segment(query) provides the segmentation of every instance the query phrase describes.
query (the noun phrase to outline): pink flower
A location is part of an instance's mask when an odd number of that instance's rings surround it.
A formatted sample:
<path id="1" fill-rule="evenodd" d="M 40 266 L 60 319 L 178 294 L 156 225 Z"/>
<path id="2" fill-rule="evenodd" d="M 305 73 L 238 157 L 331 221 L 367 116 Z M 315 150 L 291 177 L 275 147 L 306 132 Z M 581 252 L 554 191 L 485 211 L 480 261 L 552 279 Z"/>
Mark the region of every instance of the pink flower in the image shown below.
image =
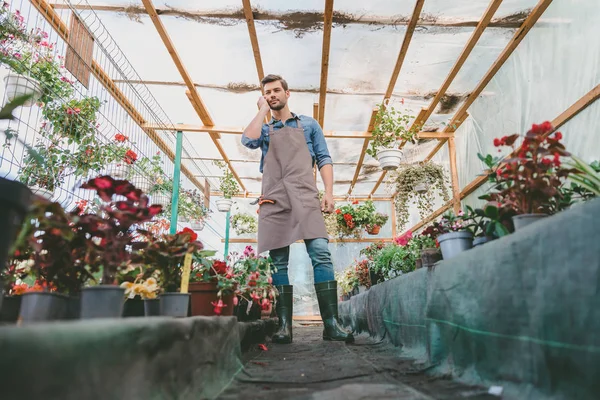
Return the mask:
<path id="1" fill-rule="evenodd" d="M 211 302 L 211 303 L 214 307 L 214 309 L 213 310 L 216 315 L 221 315 L 222 311 L 222 309 L 226 307 L 223 302 L 222 299 L 219 299 L 218 302 Z"/>
<path id="2" fill-rule="evenodd" d="M 14 55 L 13 55 L 15 58 L 20 60 L 22 57 L 20 53 L 14 53 Z"/>
<path id="3" fill-rule="evenodd" d="M 239 301 L 238 297 L 236 296 L 234 296 L 233 299 L 233 305 L 236 306 L 238 305 Z"/>
<path id="4" fill-rule="evenodd" d="M 271 276 L 269 276 L 268 279 L 267 278 L 269 284 L 272 284 L 272 280 L 273 281 Z"/>

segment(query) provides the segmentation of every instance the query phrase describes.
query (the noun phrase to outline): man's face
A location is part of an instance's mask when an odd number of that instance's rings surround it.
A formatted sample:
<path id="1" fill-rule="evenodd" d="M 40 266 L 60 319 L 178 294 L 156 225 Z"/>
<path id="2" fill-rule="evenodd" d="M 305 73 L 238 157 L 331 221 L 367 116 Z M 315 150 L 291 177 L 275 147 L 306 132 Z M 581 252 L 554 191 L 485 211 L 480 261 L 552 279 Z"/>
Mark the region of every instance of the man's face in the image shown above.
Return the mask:
<path id="1" fill-rule="evenodd" d="M 276 82 L 271 82 L 264 85 L 264 96 L 272 110 L 278 111 L 282 109 L 286 106 L 290 93 L 284 90 L 280 81 L 274 81 Z"/>

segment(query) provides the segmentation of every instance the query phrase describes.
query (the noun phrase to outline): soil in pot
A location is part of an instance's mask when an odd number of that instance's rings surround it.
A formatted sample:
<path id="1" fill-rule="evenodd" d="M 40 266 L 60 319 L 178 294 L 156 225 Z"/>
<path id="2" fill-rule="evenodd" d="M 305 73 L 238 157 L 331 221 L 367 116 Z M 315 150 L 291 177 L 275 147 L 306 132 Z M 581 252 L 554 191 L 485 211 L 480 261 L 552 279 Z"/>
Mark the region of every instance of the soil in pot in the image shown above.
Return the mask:
<path id="1" fill-rule="evenodd" d="M 426 248 L 421 251 L 421 255 L 422 265 L 424 267 L 431 267 L 436 263 L 442 259 L 442 257 L 440 253 L 437 248 Z"/>
<path id="2" fill-rule="evenodd" d="M 124 301 L 122 317 L 145 317 L 145 311 L 144 300 L 137 296 L 132 299 L 130 298 Z"/>
<path id="3" fill-rule="evenodd" d="M 19 315 L 19 320 L 24 324 L 47 321 L 54 321 L 67 319 L 69 306 L 69 297 L 62 294 L 50 292 L 29 292 L 22 295 L 21 305 Z"/>
<path id="4" fill-rule="evenodd" d="M 100 318 L 121 318 L 123 312 L 124 300 L 124 295 L 125 289 L 115 285 L 98 285 L 100 286 L 87 287 L 82 289 L 81 302 L 81 319 Z"/>
<path id="5" fill-rule="evenodd" d="M 159 300 L 160 314 L 161 316 L 180 317 L 187 317 L 190 299 L 190 293 L 183 293 L 173 292 L 171 293 L 164 293 L 160 295 Z"/>
<path id="6" fill-rule="evenodd" d="M 189 284 L 189 291 L 191 294 L 191 312 L 192 316 L 215 316 L 213 302 L 218 302 L 218 291 L 216 282 L 193 282 Z M 233 293 L 228 294 L 224 294 L 221 298 L 225 306 L 220 315 L 227 316 L 233 315 Z"/>
<path id="7" fill-rule="evenodd" d="M 514 227 L 515 231 L 521 230 L 527 226 L 547 217 L 547 214 L 522 214 L 520 215 L 516 215 L 512 217 Z"/>
<path id="8" fill-rule="evenodd" d="M 144 302 L 144 312 L 145 316 L 160 316 L 160 301 L 157 297 L 156 299 L 145 299 Z"/>
<path id="9" fill-rule="evenodd" d="M 457 232 L 452 232 L 440 235 L 437 239 L 441 250 L 443 259 L 445 260 L 452 259 L 464 251 L 465 251 L 473 247 L 473 235 L 467 231 L 459 231 Z"/>
<path id="10" fill-rule="evenodd" d="M 7 323 L 16 323 L 18 319 L 19 315 L 22 297 L 21 295 L 17 296 L 4 296 L 0 310 L 0 322 Z"/>

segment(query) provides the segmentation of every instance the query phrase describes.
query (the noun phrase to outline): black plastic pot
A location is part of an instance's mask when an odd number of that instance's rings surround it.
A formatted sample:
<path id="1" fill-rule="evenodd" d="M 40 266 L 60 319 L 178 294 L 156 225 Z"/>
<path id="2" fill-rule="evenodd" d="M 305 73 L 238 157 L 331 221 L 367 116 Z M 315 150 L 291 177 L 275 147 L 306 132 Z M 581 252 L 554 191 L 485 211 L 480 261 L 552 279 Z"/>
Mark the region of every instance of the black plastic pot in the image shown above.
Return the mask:
<path id="1" fill-rule="evenodd" d="M 8 254 L 8 252 L 11 247 L 22 224 L 31 203 L 32 193 L 29 188 L 21 183 L 10 180 L 4 178 L 0 178 L 0 228 L 0 258 L 0 268 L 4 268 Z"/>
<path id="2" fill-rule="evenodd" d="M 145 317 L 145 309 L 144 300 L 138 297 L 131 299 L 127 299 L 124 304 L 123 311 L 123 317 Z"/>
<path id="3" fill-rule="evenodd" d="M 67 319 L 69 307 L 69 297 L 63 294 L 48 292 L 29 292 L 22 295 L 19 317 L 19 320 L 24 324 L 39 322 L 62 320 Z"/>
<path id="4" fill-rule="evenodd" d="M 81 302 L 81 319 L 102 318 L 122 318 L 124 302 L 124 295 L 125 289 L 115 285 L 98 285 L 100 286 L 87 287 L 82 289 Z"/>
<path id="5" fill-rule="evenodd" d="M 148 299 L 144 300 L 144 315 L 147 316 L 160 316 L 160 301 L 157 297 L 156 299 Z"/>
<path id="6" fill-rule="evenodd" d="M 69 296 L 68 305 L 68 312 L 67 319 L 73 320 L 80 319 L 81 305 L 81 297 L 79 296 Z"/>
<path id="7" fill-rule="evenodd" d="M 18 319 L 21 304 L 22 296 L 4 296 L 2 304 L 0 308 L 0 322 L 5 323 L 16 323 Z"/>
<path id="8" fill-rule="evenodd" d="M 190 293 L 182 293 L 172 292 L 170 293 L 165 293 L 161 294 L 159 298 L 160 310 L 160 315 L 164 316 L 179 317 L 187 317 L 189 313 Z"/>
<path id="9" fill-rule="evenodd" d="M 379 272 L 376 273 L 369 269 L 369 274 L 372 286 L 382 282 L 384 281 L 383 273 Z"/>

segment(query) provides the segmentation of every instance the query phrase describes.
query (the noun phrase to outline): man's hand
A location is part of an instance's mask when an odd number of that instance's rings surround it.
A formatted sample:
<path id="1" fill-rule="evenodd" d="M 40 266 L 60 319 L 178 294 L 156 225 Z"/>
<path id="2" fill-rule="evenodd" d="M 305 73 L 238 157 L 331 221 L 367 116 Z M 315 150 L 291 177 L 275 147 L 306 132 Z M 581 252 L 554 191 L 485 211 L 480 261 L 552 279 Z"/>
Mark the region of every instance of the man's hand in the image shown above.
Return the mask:
<path id="1" fill-rule="evenodd" d="M 260 110 L 267 109 L 271 108 L 270 107 L 267 101 L 264 96 L 260 96 L 257 102 L 257 105 Z"/>
<path id="2" fill-rule="evenodd" d="M 335 206 L 334 201 L 333 194 L 329 193 L 325 193 L 321 202 L 321 206 L 322 212 L 331 213 L 334 211 Z"/>

